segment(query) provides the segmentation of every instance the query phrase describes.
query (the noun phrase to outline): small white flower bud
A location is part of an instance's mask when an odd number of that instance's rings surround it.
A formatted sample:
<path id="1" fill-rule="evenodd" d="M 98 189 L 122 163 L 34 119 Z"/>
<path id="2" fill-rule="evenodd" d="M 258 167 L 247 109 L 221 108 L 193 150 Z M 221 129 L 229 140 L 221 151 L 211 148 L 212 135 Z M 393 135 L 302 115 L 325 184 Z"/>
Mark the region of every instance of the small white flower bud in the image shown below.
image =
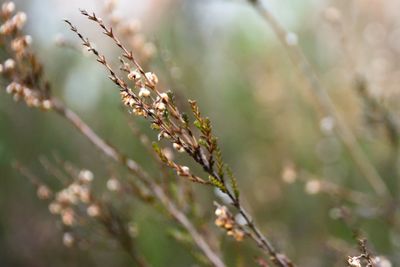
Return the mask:
<path id="1" fill-rule="evenodd" d="M 84 170 L 86 169 L 82 170 L 81 170 L 78 176 L 79 180 L 84 183 L 89 183 L 93 180 L 94 176 L 92 172 L 88 170 Z"/>
<path id="2" fill-rule="evenodd" d="M 26 13 L 22 12 L 18 12 L 14 17 L 15 18 L 13 18 L 17 28 L 19 29 L 23 29 L 22 28 L 25 24 L 27 20 L 27 16 Z"/>
<path id="3" fill-rule="evenodd" d="M 141 88 L 139 92 L 139 96 L 140 98 L 145 97 L 149 97 L 150 95 L 150 91 L 147 89 L 143 87 L 144 88 Z"/>
<path id="4" fill-rule="evenodd" d="M 2 7 L 2 12 L 6 14 L 10 14 L 10 13 L 14 12 L 15 8 L 15 6 L 14 2 L 7 2 L 3 4 Z"/>
<path id="5" fill-rule="evenodd" d="M 167 93 L 161 93 L 160 96 L 163 101 L 168 102 L 169 101 L 169 97 Z"/>
<path id="6" fill-rule="evenodd" d="M 190 173 L 190 168 L 186 166 L 182 166 L 181 169 L 181 174 L 184 175 L 189 175 Z"/>
<path id="7" fill-rule="evenodd" d="M 101 211 L 100 212 L 100 207 L 98 205 L 94 204 L 90 205 L 87 209 L 87 214 L 91 217 L 95 217 L 99 216 Z"/>
<path id="8" fill-rule="evenodd" d="M 67 247 L 72 247 L 74 243 L 75 239 L 71 233 L 67 232 L 65 234 L 64 232 L 63 239 L 63 244 Z"/>
<path id="9" fill-rule="evenodd" d="M 146 77 L 153 86 L 154 86 L 158 83 L 158 79 L 157 75 L 152 72 L 148 72 L 144 74 L 146 75 Z"/>
<path id="10" fill-rule="evenodd" d="M 110 178 L 107 182 L 107 184 L 106 185 L 108 190 L 113 191 L 119 191 L 120 189 L 120 182 L 115 178 Z"/>
<path id="11" fill-rule="evenodd" d="M 42 108 L 46 110 L 50 110 L 52 108 L 52 104 L 50 100 L 46 100 L 42 101 Z"/>
<path id="12" fill-rule="evenodd" d="M 132 80 L 136 80 L 140 78 L 141 76 L 139 72 L 135 70 L 136 71 L 132 71 L 128 74 L 127 78 L 128 76 L 128 79 Z"/>
<path id="13" fill-rule="evenodd" d="M 60 204 L 55 202 L 51 202 L 53 203 L 50 203 L 49 207 L 48 207 L 51 214 L 60 214 L 62 209 Z"/>
<path id="14" fill-rule="evenodd" d="M 179 152 L 181 153 L 185 151 L 185 149 L 181 145 L 177 143 L 173 143 L 173 148 Z"/>
<path id="15" fill-rule="evenodd" d="M 4 67 L 6 71 L 14 69 L 15 65 L 15 61 L 12 59 L 7 59 L 4 63 Z"/>
<path id="16" fill-rule="evenodd" d="M 164 103 L 160 102 L 158 103 L 156 103 L 155 108 L 160 111 L 164 111 L 166 109 L 166 105 Z"/>

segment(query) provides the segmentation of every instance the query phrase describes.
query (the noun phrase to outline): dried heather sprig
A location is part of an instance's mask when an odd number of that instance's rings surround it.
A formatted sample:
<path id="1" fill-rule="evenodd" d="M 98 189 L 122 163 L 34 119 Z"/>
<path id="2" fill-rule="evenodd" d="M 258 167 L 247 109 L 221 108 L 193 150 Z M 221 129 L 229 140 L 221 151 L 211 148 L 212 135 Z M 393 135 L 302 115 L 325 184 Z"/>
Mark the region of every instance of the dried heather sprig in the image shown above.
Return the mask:
<path id="1" fill-rule="evenodd" d="M 196 119 L 193 124 L 198 130 L 200 138 L 196 137 L 191 128 L 189 120 L 187 116 L 179 111 L 174 102 L 172 93 L 168 94 L 168 99 L 165 99 L 156 88 L 158 80 L 156 75 L 150 72 L 145 72 L 133 56 L 133 53 L 128 51 L 115 36 L 112 29 L 105 26 L 102 20 L 94 14 L 90 14 L 82 9 L 81 13 L 89 19 L 97 23 L 103 30 L 105 35 L 111 38 L 115 43 L 123 52 L 122 56 L 134 65 L 128 75 L 134 86 L 134 89 L 139 91 L 143 88 L 148 88 L 154 93 L 156 97 L 150 97 L 148 102 L 142 101 L 124 81 L 116 75 L 109 66 L 104 57 L 99 55 L 97 51 L 93 49 L 88 40 L 84 38 L 70 22 L 66 21 L 71 27 L 71 30 L 77 33 L 78 37 L 83 41 L 85 46 L 96 55 L 98 61 L 106 67 L 111 74 L 110 79 L 120 88 L 122 101 L 127 106 L 132 108 L 132 113 L 141 116 L 150 120 L 152 124 L 152 128 L 159 131 L 159 137 L 165 137 L 176 146 L 182 147 L 209 175 L 209 181 L 227 195 L 243 217 L 249 229 L 253 233 L 251 236 L 256 242 L 261 247 L 270 255 L 272 261 L 278 266 L 285 267 L 293 265 L 289 259 L 284 255 L 277 252 L 266 238 L 261 233 L 241 205 L 239 198 L 239 193 L 236 180 L 229 168 L 222 162 L 222 158 L 220 150 L 217 145 L 216 139 L 211 133 L 211 124 L 208 118 L 201 117 L 196 101 L 190 101 L 193 113 Z M 170 164 L 170 161 L 165 159 L 162 153 L 158 153 L 163 161 L 168 165 L 174 168 L 181 165 Z M 228 185 L 224 178 L 225 170 L 230 177 L 230 184 Z M 123 70 L 127 71 L 129 68 L 129 63 L 123 61 Z M 182 170 L 177 169 L 187 177 L 190 177 L 186 169 Z M 217 169 L 214 168 L 214 153 L 217 159 Z M 156 145 L 156 150 L 160 151 Z"/>
<path id="2" fill-rule="evenodd" d="M 6 87 L 6 92 L 12 95 L 15 101 L 23 100 L 29 107 L 33 107 L 40 108 L 44 110 L 48 110 L 52 108 L 52 104 L 50 100 L 49 88 L 48 84 L 43 77 L 42 66 L 37 60 L 35 56 L 29 49 L 33 39 L 28 35 L 22 34 L 22 29 L 27 19 L 26 13 L 19 12 L 12 16 L 15 6 L 12 2 L 7 2 L 2 5 L 0 12 L 1 27 L 0 25 L 0 44 L 4 45 L 10 57 L 0 64 L 0 75 L 9 83 Z"/>
<path id="3" fill-rule="evenodd" d="M 215 221 L 215 224 L 219 227 L 223 229 L 227 232 L 227 235 L 231 236 L 237 240 L 237 241 L 241 241 L 245 238 L 246 233 L 242 228 L 236 221 L 233 215 L 231 214 L 226 206 L 222 206 L 216 203 L 215 203 L 217 207 L 215 211 L 215 214 L 217 217 Z"/>

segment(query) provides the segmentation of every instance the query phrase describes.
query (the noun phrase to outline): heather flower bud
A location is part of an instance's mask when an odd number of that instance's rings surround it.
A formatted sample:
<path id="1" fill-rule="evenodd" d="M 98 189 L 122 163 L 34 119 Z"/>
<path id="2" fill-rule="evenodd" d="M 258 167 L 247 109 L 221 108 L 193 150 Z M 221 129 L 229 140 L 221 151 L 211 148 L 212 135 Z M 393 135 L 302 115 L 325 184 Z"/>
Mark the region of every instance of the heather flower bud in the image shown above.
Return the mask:
<path id="1" fill-rule="evenodd" d="M 190 170 L 189 167 L 185 166 L 182 166 L 181 169 L 180 175 L 186 175 L 186 176 L 190 174 Z"/>
<path id="2" fill-rule="evenodd" d="M 65 234 L 64 232 L 63 239 L 63 244 L 67 247 L 72 247 L 75 241 L 75 239 L 71 233 L 66 232 Z"/>
<path id="3" fill-rule="evenodd" d="M 158 103 L 156 103 L 155 108 L 160 111 L 164 111 L 166 109 L 166 105 L 164 103 L 160 102 Z"/>
<path id="4" fill-rule="evenodd" d="M 78 176 L 79 180 L 84 183 L 89 183 L 93 180 L 94 176 L 92 172 L 88 170 L 81 170 Z"/>
<path id="5" fill-rule="evenodd" d="M 136 71 L 132 71 L 127 75 L 129 76 L 127 76 L 129 80 L 136 80 L 140 78 L 141 76 L 139 72 L 135 70 Z"/>
<path id="6" fill-rule="evenodd" d="M 7 71 L 9 71 L 15 68 L 15 61 L 12 59 L 7 59 L 4 63 L 4 69 Z"/>
<path id="7" fill-rule="evenodd" d="M 42 101 L 42 108 L 45 110 L 50 110 L 52 108 L 52 104 L 50 100 L 46 100 Z"/>
<path id="8" fill-rule="evenodd" d="M 145 73 L 146 77 L 151 84 L 151 85 L 155 86 L 158 82 L 158 78 L 157 75 L 152 72 L 149 72 Z"/>
<path id="9" fill-rule="evenodd" d="M 107 182 L 107 184 L 106 185 L 108 190 L 112 191 L 116 191 L 120 190 L 120 182 L 115 178 L 110 178 Z"/>
<path id="10" fill-rule="evenodd" d="M 173 148 L 179 152 L 181 153 L 185 151 L 185 149 L 181 145 L 177 143 L 173 143 Z"/>
<path id="11" fill-rule="evenodd" d="M 7 15 L 11 14 L 15 10 L 15 6 L 14 2 L 7 2 L 2 5 L 2 13 L 6 14 Z"/>
<path id="12" fill-rule="evenodd" d="M 161 92 L 160 97 L 163 101 L 168 102 L 169 101 L 169 97 L 167 93 L 162 93 Z"/>
<path id="13" fill-rule="evenodd" d="M 13 18 L 15 24 L 18 29 L 22 29 L 22 28 L 25 24 L 27 20 L 27 16 L 26 13 L 22 12 L 18 12 Z"/>
<path id="14" fill-rule="evenodd" d="M 87 209 L 87 214 L 91 217 L 97 217 L 99 216 L 101 211 L 100 212 L 100 207 L 98 205 L 94 204 L 90 205 Z"/>
<path id="15" fill-rule="evenodd" d="M 147 89 L 143 87 L 143 88 L 140 89 L 139 93 L 139 97 L 149 97 L 150 95 L 150 91 Z"/>

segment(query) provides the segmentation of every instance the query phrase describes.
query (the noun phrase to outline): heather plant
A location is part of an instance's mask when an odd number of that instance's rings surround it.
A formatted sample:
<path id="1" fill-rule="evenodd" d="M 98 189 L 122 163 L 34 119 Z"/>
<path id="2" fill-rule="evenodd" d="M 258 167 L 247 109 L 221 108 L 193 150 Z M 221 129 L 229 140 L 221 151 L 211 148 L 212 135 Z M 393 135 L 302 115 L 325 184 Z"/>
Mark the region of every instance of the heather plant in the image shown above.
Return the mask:
<path id="1" fill-rule="evenodd" d="M 115 1 L 108 1 L 103 9 L 104 20 L 95 13 L 80 9 L 81 15 L 96 26 L 118 51 L 118 55 L 111 59 L 103 54 L 70 19 L 65 19 L 66 26 L 74 33 L 83 47 L 104 69 L 119 95 L 126 117 L 126 125 L 130 126 L 133 135 L 140 143 L 146 154 L 129 156 L 121 149 L 105 140 L 65 103 L 56 95 L 57 85 L 47 81 L 45 68 L 31 46 L 32 37 L 22 32 L 28 16 L 24 13 L 15 11 L 15 4 L 11 2 L 2 3 L 1 12 L 0 42 L 4 58 L 0 68 L 5 91 L 17 102 L 22 102 L 29 107 L 56 114 L 71 125 L 103 155 L 98 157 L 107 163 L 109 179 L 98 179 L 97 170 L 81 167 L 57 153 L 50 157 L 41 157 L 39 161 L 52 182 L 46 182 L 20 160 L 14 161 L 14 170 L 27 178 L 36 189 L 38 198 L 47 202 L 49 212 L 61 223 L 63 245 L 70 248 L 98 247 L 100 238 L 108 240 L 131 257 L 133 266 L 153 266 L 152 259 L 141 252 L 137 236 L 139 231 L 129 218 L 138 216 L 134 203 L 139 200 L 145 207 L 151 207 L 174 224 L 169 231 L 170 237 L 183 246 L 197 264 L 217 266 L 248 266 L 245 262 L 233 264 L 221 241 L 226 239 L 235 245 L 235 254 L 246 255 L 246 250 L 251 249 L 251 264 L 261 266 L 277 266 L 284 267 L 316 264 L 296 263 L 296 247 L 284 253 L 293 241 L 278 232 L 265 231 L 245 197 L 252 194 L 241 188 L 252 182 L 249 171 L 240 171 L 239 177 L 226 162 L 221 141 L 215 131 L 215 125 L 197 101 L 185 98 L 188 93 L 176 92 L 173 87 L 178 82 L 169 66 L 173 60 L 154 42 L 141 31 L 138 21 L 126 21 L 114 15 L 116 8 Z M 392 266 L 386 257 L 375 253 L 380 247 L 369 248 L 374 240 L 369 240 L 368 231 L 361 226 L 369 217 L 383 221 L 388 230 L 397 231 L 397 190 L 392 190 L 363 149 L 351 126 L 341 113 L 300 47 L 297 35 L 286 30 L 261 1 L 249 0 L 247 4 L 260 14 L 277 36 L 305 82 L 304 89 L 308 90 L 322 112 L 321 130 L 330 137 L 341 141 L 353 167 L 362 180 L 354 187 L 321 177 L 291 159 L 281 166 L 281 178 L 286 191 L 299 182 L 307 195 L 325 195 L 330 206 L 329 217 L 340 222 L 353 244 L 337 238 L 326 239 L 326 245 L 338 255 L 337 266 Z M 393 147 L 392 157 L 397 157 L 398 127 L 394 111 L 379 102 L 368 90 L 368 78 L 359 71 L 354 70 L 353 76 L 357 95 L 365 107 L 366 117 L 381 124 L 388 138 L 382 141 Z M 75 53 L 84 56 L 77 42 L 59 37 L 56 42 L 61 49 L 71 48 Z M 339 11 L 333 7 L 325 12 L 326 20 L 341 31 Z M 152 72 L 153 60 L 162 62 L 164 67 Z M 199 192 L 214 193 L 211 201 L 206 201 Z M 280 181 L 276 180 L 259 186 L 273 187 Z M 141 161 L 141 156 L 152 163 L 153 169 Z M 297 216 L 307 217 L 304 211 Z M 354 69 L 354 59 L 349 64 Z M 290 215 L 291 209 L 284 210 Z M 157 73 L 164 69 L 165 73 Z"/>

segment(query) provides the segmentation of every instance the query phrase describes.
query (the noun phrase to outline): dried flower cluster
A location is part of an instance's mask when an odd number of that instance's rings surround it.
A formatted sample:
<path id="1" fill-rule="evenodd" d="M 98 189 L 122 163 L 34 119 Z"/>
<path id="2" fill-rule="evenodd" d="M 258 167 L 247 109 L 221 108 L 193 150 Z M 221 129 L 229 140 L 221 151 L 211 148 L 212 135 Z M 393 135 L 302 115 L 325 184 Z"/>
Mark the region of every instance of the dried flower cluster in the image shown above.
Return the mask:
<path id="1" fill-rule="evenodd" d="M 226 206 L 218 206 L 216 210 L 215 209 L 215 214 L 217 217 L 215 221 L 215 223 L 217 226 L 222 228 L 226 230 L 227 234 L 227 235 L 231 236 L 237 240 L 237 241 L 241 241 L 245 238 L 245 233 L 240 226 L 236 223 L 235 219 Z"/>
<path id="2" fill-rule="evenodd" d="M 12 95 L 13 95 L 13 100 L 18 101 L 21 99 L 25 102 L 28 107 L 42 108 L 44 110 L 50 110 L 52 105 L 50 100 L 48 99 L 43 99 L 41 94 L 36 90 L 33 90 L 21 84 L 16 82 L 11 82 L 6 88 L 6 92 Z"/>
<path id="3" fill-rule="evenodd" d="M 105 35 L 112 39 L 122 51 L 120 70 L 126 73 L 125 79 L 114 71 L 104 56 L 99 53 L 92 45 L 88 39 L 84 37 L 70 21 L 66 20 L 72 31 L 76 33 L 86 48 L 96 56 L 98 62 L 108 70 L 111 81 L 119 88 L 121 97 L 122 103 L 129 108 L 132 114 L 145 118 L 151 122 L 151 127 L 158 132 L 159 140 L 167 139 L 178 152 L 186 152 L 208 175 L 207 181 L 191 173 L 189 167 L 181 165 L 173 161 L 163 154 L 164 150 L 160 148 L 158 143 L 153 143 L 153 148 L 163 162 L 176 171 L 179 176 L 186 178 L 190 181 L 214 186 L 230 198 L 234 206 L 243 217 L 247 228 L 253 233 L 251 237 L 264 251 L 270 255 L 271 261 L 278 266 L 285 267 L 292 266 L 291 262 L 285 255 L 277 253 L 269 241 L 264 237 L 251 220 L 241 205 L 239 198 L 239 192 L 236 179 L 230 169 L 222 160 L 222 155 L 217 143 L 217 139 L 212 133 L 211 120 L 202 116 L 196 101 L 188 100 L 195 120 L 191 123 L 188 115 L 180 111 L 174 102 L 174 94 L 170 91 L 161 92 L 158 88 L 159 81 L 157 75 L 151 72 L 146 72 L 134 56 L 120 41 L 115 35 L 112 28 L 108 28 L 99 17 L 82 9 L 81 13 L 89 19 L 99 25 Z M 230 233 L 238 239 L 244 238 L 241 231 L 234 230 Z M 225 175 L 229 180 L 225 180 Z"/>
<path id="4" fill-rule="evenodd" d="M 359 239 L 359 248 L 361 252 L 362 253 L 358 256 L 349 256 L 347 260 L 348 266 L 353 267 L 391 267 L 392 265 L 390 261 L 384 257 L 376 256 L 372 256 L 371 254 L 366 247 L 366 241 L 365 239 L 361 239 L 360 241 Z"/>
<path id="5" fill-rule="evenodd" d="M 87 214 L 91 217 L 96 217 L 100 215 L 100 208 L 97 204 L 93 202 L 93 198 L 91 192 L 91 185 L 93 178 L 93 173 L 88 170 L 81 170 L 76 180 L 65 188 L 55 194 L 55 199 L 49 204 L 49 209 L 52 214 L 56 214 L 61 216 L 61 220 L 65 226 L 73 226 L 76 222 L 76 214 L 73 207 L 81 207 L 83 204 L 86 208 Z"/>
<path id="6" fill-rule="evenodd" d="M 50 100 L 49 89 L 47 82 L 43 80 L 42 66 L 37 60 L 35 56 L 31 53 L 29 49 L 33 39 L 28 35 L 22 34 L 22 29 L 26 22 L 27 18 L 26 14 L 22 12 L 18 12 L 14 15 L 15 5 L 13 2 L 7 2 L 2 5 L 0 13 L 0 45 L 5 46 L 11 57 L 6 59 L 0 66 L 0 75 L 10 83 L 6 87 L 6 91 L 13 96 L 15 101 L 22 100 L 30 107 L 40 108 L 44 110 L 48 110 L 52 108 L 52 104 Z"/>

